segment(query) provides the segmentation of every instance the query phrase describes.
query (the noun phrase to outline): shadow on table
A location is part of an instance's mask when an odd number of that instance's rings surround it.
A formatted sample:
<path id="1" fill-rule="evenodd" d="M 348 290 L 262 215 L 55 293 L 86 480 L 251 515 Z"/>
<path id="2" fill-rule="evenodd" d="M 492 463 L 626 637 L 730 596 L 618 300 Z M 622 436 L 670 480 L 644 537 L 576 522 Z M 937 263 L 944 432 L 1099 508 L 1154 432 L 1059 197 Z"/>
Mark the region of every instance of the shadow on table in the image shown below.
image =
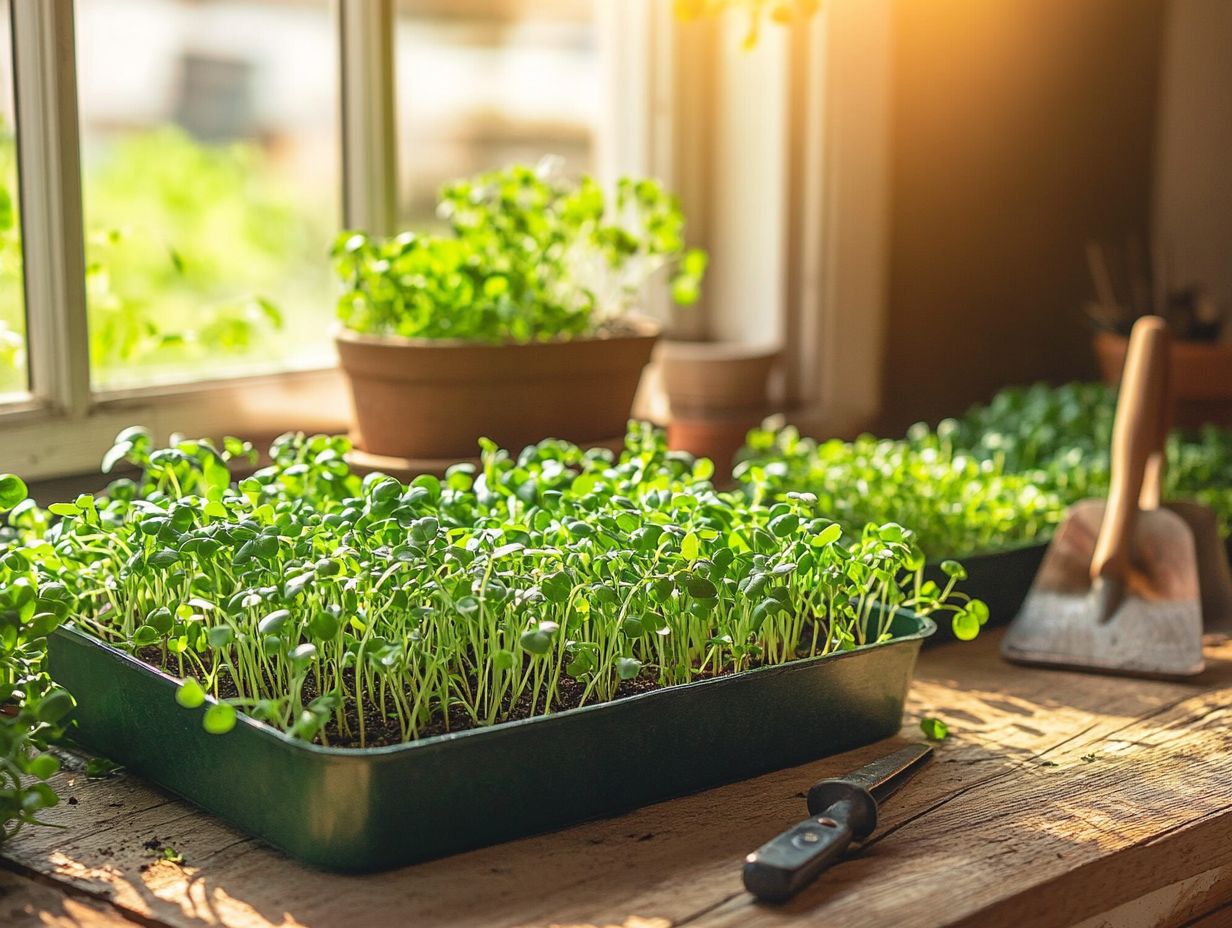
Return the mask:
<path id="1" fill-rule="evenodd" d="M 78 886 L 106 895 L 125 908 L 170 925 L 223 924 L 229 925 L 392 926 L 546 924 L 550 923 L 621 924 L 631 915 L 666 918 L 676 923 L 741 893 L 740 869 L 744 855 L 807 813 L 802 793 L 818 778 L 841 773 L 893 750 L 902 740 L 892 739 L 853 752 L 571 828 L 380 874 L 350 877 L 311 870 L 173 799 L 167 803 L 166 825 L 158 829 L 185 858 L 184 867 L 153 861 L 134 846 L 100 861 L 99 854 L 65 844 L 41 861 L 25 860 L 26 865 L 70 877 Z M 158 791 L 138 785 L 142 796 L 161 797 Z"/>

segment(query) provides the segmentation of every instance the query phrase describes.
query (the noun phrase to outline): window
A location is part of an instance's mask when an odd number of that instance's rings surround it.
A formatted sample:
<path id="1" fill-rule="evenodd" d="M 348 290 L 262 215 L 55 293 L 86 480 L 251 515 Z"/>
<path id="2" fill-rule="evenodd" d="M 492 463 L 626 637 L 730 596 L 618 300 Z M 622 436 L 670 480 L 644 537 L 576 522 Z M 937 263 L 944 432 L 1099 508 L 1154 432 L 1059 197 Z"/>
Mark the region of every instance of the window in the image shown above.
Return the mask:
<path id="1" fill-rule="evenodd" d="M 547 154 L 561 156 L 569 173 L 593 172 L 597 113 L 601 111 L 596 0 L 398 0 L 395 40 L 400 182 L 398 220 L 403 227 L 420 227 L 433 221 L 438 190 L 448 180 L 521 162 L 535 162 Z"/>
<path id="2" fill-rule="evenodd" d="M 240 434 L 259 440 L 287 429 L 343 432 L 350 415 L 330 342 L 335 292 L 327 252 L 335 230 L 349 225 L 379 234 L 432 223 L 435 192 L 447 179 L 553 153 L 566 157 L 567 171 L 655 176 L 681 195 L 693 234 L 735 278 L 757 275 L 758 295 L 711 280 L 707 302 L 691 314 L 694 335 L 781 331 L 791 351 L 789 392 L 794 401 L 842 410 L 875 402 L 877 366 L 850 345 L 879 345 L 889 31 L 889 0 L 836 0 L 780 53 L 739 57 L 740 36 L 712 21 L 681 23 L 661 0 L 0 0 L 0 183 L 10 185 L 10 210 L 0 203 L 0 468 L 34 479 L 92 471 L 119 429 L 139 422 L 157 433 Z M 766 134 L 742 157 L 725 139 Z M 750 210 L 721 205 L 731 189 L 744 190 Z M 749 267 L 753 250 L 767 259 Z"/>
<path id="3" fill-rule="evenodd" d="M 23 395 L 28 387 L 25 310 L 22 273 L 20 223 L 17 209 L 18 189 L 16 137 L 16 118 L 13 91 L 12 41 L 8 0 L 0 0 L 0 402 L 12 395 Z"/>
<path id="4" fill-rule="evenodd" d="M 213 0 L 76 0 L 76 47 L 92 384 L 99 389 L 332 364 L 329 328 L 333 310 L 328 244 L 339 225 L 338 28 L 329 0 Z"/>
<path id="5" fill-rule="evenodd" d="M 366 22 L 386 4 L 296 0 L 8 0 L 13 42 L 13 94 L 17 119 L 29 392 L 0 400 L 0 469 L 35 479 L 93 471 L 118 430 L 141 423 L 164 441 L 170 433 L 241 434 L 261 441 L 289 428 L 340 433 L 347 427 L 347 398 L 332 363 L 333 289 L 327 247 L 340 222 L 340 12 Z M 196 164 L 178 184 L 168 152 Z M 363 151 L 369 138 L 356 130 L 347 152 Z"/>

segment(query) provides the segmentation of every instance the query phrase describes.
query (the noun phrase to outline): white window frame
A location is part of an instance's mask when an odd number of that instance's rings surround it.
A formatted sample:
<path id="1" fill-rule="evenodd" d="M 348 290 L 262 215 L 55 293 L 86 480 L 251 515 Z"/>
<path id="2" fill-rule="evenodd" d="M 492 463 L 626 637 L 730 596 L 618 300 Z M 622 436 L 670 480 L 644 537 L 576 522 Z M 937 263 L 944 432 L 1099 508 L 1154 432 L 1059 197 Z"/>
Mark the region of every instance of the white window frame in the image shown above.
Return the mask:
<path id="1" fill-rule="evenodd" d="M 882 412 L 884 343 L 889 293 L 892 126 L 894 63 L 893 0 L 830 0 L 808 30 L 801 31 L 792 50 L 793 86 L 796 96 L 792 104 L 789 182 L 796 208 L 788 212 L 786 267 L 787 398 L 794 411 L 788 415 L 804 432 L 846 436 L 867 429 Z"/>
<path id="2" fill-rule="evenodd" d="M 668 316 L 673 337 L 776 344 L 784 351 L 779 403 L 792 421 L 813 434 L 850 434 L 867 427 L 882 409 L 881 381 L 888 270 L 893 24 L 893 0 L 827 0 L 818 16 L 787 29 L 765 24 L 757 49 L 741 48 L 747 22 L 739 10 L 715 21 L 680 23 L 659 0 L 597 0 L 606 12 L 602 35 L 607 46 L 609 79 L 619 76 L 622 95 L 610 103 L 600 141 L 604 175 L 647 174 L 659 177 L 681 195 L 691 241 L 709 249 L 712 259 L 699 307 Z M 655 396 L 643 397 L 643 410 L 662 410 Z"/>
<path id="3" fill-rule="evenodd" d="M 345 385 L 335 367 L 125 390 L 95 391 L 90 384 L 73 0 L 12 0 L 18 163 L 30 385 L 29 396 L 0 405 L 0 469 L 33 480 L 96 472 L 102 455 L 121 428 L 141 423 L 163 441 L 175 430 L 218 437 L 234 433 L 259 441 L 289 430 L 345 432 L 351 415 Z M 393 89 L 392 0 L 334 0 L 340 43 L 343 224 L 384 233 L 393 229 L 397 195 Z"/>

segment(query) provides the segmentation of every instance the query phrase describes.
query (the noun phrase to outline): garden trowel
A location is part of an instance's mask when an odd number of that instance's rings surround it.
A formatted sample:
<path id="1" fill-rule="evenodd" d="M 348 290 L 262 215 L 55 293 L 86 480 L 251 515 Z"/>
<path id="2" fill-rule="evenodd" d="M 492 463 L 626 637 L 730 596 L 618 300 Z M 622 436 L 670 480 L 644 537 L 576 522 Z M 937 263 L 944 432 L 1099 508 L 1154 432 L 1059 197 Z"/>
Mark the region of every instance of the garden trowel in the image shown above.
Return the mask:
<path id="1" fill-rule="evenodd" d="M 1170 370 L 1165 369 L 1165 400 L 1161 407 L 1156 444 L 1146 466 L 1139 502 L 1140 511 L 1148 511 L 1163 507 L 1177 514 L 1186 523 L 1194 542 L 1199 588 L 1203 631 L 1208 642 L 1217 643 L 1232 636 L 1232 570 L 1229 566 L 1227 551 L 1213 510 L 1195 501 L 1185 500 L 1162 501 L 1166 456 L 1167 437 L 1170 430 Z"/>
<path id="2" fill-rule="evenodd" d="M 1002 643 L 1003 655 L 1011 661 L 1133 675 L 1174 677 L 1194 675 L 1203 669 L 1201 605 L 1194 539 L 1183 518 L 1163 507 L 1140 512 L 1139 502 L 1148 462 L 1157 448 L 1166 385 L 1167 327 L 1161 318 L 1150 316 L 1139 319 L 1132 331 L 1118 400 L 1112 444 L 1110 488 L 1107 501 L 1086 499 L 1071 506 L 1049 547 L 1032 588 Z"/>

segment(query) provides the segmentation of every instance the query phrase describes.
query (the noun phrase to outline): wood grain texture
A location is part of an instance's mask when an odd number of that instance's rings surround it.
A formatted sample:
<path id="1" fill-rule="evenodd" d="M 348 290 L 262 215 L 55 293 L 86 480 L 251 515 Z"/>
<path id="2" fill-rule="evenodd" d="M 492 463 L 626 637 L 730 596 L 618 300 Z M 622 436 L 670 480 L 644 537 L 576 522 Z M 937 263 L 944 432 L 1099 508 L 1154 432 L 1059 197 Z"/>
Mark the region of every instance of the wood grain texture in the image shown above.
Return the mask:
<path id="1" fill-rule="evenodd" d="M 1217 916 L 1224 900 L 1232 899 L 1232 867 L 1224 866 L 1205 871 L 1153 892 L 1139 899 L 1121 905 L 1100 916 L 1084 921 L 1074 928 L 1182 928 L 1194 924 L 1194 920 Z M 1223 913 L 1225 925 L 1232 923 L 1232 910 Z"/>
<path id="2" fill-rule="evenodd" d="M 0 870 L 0 924 L 8 928 L 26 928 L 31 925 L 46 928 L 133 928 L 134 922 L 119 910 L 107 903 L 87 896 L 73 895 L 54 885 L 49 885 L 12 872 Z"/>
<path id="3" fill-rule="evenodd" d="M 948 645 L 923 654 L 901 737 L 825 760 L 561 831 L 384 874 L 346 877 L 313 872 L 130 776 L 90 782 L 71 768 L 57 777 L 63 795 L 73 798 L 47 815 L 64 829 L 27 829 L 3 849 L 8 866 L 48 876 L 84 898 L 154 925 L 303 926 L 619 926 L 633 928 L 680 926 L 996 926 L 1071 925 L 1103 916 L 1136 899 L 1173 890 L 1189 921 L 1217 912 L 1232 893 L 1232 644 L 1207 649 L 1207 671 L 1186 682 L 1133 680 L 1015 667 L 999 661 L 996 633 L 968 645 Z M 885 806 L 880 830 L 861 849 L 785 907 L 757 905 L 741 888 L 742 855 L 805 815 L 803 792 L 816 779 L 851 769 L 918 735 L 918 719 L 927 713 L 947 721 L 952 733 L 933 762 Z M 160 847 L 172 847 L 185 857 L 182 866 L 153 858 Z"/>

